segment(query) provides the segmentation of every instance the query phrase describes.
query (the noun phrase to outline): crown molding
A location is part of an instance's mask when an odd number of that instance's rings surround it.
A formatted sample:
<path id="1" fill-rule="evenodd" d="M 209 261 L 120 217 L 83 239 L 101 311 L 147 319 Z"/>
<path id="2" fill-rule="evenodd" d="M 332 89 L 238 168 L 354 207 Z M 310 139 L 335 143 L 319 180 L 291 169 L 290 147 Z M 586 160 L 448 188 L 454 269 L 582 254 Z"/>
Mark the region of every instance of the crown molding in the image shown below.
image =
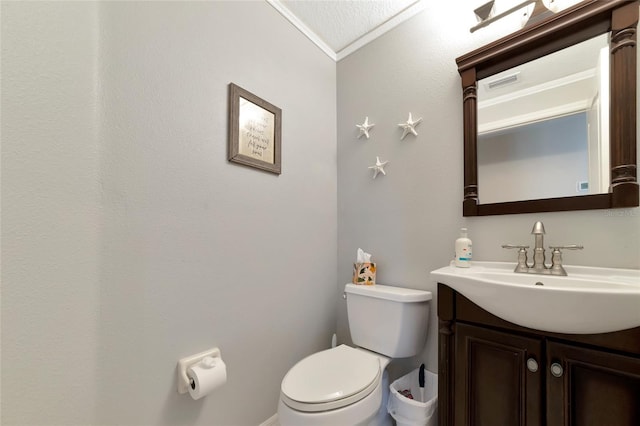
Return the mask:
<path id="1" fill-rule="evenodd" d="M 281 0 L 266 0 L 266 2 L 276 9 L 280 14 L 292 24 L 327 55 L 333 60 L 337 62 L 369 43 L 400 24 L 421 12 L 427 7 L 427 0 L 420 0 L 404 9 L 403 11 L 376 27 L 337 52 L 329 46 L 312 30 L 307 26 L 282 4 Z"/>
<path id="2" fill-rule="evenodd" d="M 349 55 L 365 45 L 376 39 L 392 29 L 426 9 L 427 5 L 427 0 L 419 0 L 406 8 L 401 12 L 362 36 L 336 53 L 338 61 Z"/>
<path id="3" fill-rule="evenodd" d="M 284 6 L 280 0 L 266 0 L 266 2 L 276 9 L 280 14 L 292 24 L 328 56 L 335 61 L 337 61 L 337 55 L 323 40 L 292 13 L 289 9 Z"/>

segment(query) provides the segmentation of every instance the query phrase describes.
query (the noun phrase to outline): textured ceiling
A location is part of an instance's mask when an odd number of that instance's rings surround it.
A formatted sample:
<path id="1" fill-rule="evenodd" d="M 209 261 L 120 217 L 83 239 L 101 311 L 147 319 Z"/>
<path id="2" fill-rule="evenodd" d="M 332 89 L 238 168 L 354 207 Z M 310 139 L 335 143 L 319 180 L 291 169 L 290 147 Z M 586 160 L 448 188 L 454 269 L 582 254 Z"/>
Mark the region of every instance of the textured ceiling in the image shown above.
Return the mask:
<path id="1" fill-rule="evenodd" d="M 472 10 L 487 0 L 265 0 L 270 4 L 334 60 L 339 60 L 413 16 L 429 7 L 452 8 L 460 12 L 460 19 L 469 19 L 469 29 L 476 24 Z M 541 0 L 545 6 L 554 5 L 554 9 L 561 10 L 583 0 Z M 501 13 L 522 2 L 522 0 L 495 0 L 496 6 L 495 14 Z M 521 23 L 520 13 L 512 13 L 510 16 Z"/>
<path id="2" fill-rule="evenodd" d="M 318 37 L 335 52 L 339 52 L 356 41 L 390 20 L 411 6 L 419 2 L 419 0 L 361 0 L 357 1 L 349 0 L 280 0 L 279 3 L 287 9 Z"/>

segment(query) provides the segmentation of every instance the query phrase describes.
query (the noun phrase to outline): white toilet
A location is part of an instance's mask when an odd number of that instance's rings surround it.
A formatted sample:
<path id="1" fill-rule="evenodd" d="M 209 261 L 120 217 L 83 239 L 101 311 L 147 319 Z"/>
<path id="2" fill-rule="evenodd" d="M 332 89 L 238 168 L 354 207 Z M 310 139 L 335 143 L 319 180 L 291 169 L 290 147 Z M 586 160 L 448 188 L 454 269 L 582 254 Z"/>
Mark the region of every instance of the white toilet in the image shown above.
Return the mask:
<path id="1" fill-rule="evenodd" d="M 346 284 L 345 289 L 349 326 L 352 339 L 357 348 L 342 345 L 310 355 L 291 368 L 282 381 L 278 415 L 280 426 L 361 425 L 391 425 L 391 419 L 385 410 L 389 389 L 386 368 L 392 358 L 403 358 L 416 355 L 425 345 L 431 292 L 380 285 L 373 286 Z"/>

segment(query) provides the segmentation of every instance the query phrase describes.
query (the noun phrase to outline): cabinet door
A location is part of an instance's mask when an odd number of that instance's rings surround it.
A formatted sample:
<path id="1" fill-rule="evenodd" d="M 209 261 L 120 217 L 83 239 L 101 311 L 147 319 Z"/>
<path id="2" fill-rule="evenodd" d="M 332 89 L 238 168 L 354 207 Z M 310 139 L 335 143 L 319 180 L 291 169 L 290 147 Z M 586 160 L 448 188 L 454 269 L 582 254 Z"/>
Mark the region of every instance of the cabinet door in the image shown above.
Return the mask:
<path id="1" fill-rule="evenodd" d="M 455 426 L 540 426 L 543 415 L 541 384 L 542 365 L 541 354 L 542 341 L 483 328 L 457 323 L 455 329 L 456 341 L 455 358 Z"/>
<path id="2" fill-rule="evenodd" d="M 548 342 L 547 349 L 547 426 L 640 426 L 640 358 L 620 355 L 553 342 Z"/>

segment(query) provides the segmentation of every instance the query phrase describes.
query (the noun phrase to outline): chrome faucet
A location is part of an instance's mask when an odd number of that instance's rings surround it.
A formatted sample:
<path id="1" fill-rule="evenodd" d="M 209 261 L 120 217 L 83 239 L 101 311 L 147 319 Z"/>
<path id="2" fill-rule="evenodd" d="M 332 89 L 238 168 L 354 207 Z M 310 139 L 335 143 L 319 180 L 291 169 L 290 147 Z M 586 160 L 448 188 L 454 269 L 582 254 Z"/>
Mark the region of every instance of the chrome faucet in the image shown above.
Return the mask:
<path id="1" fill-rule="evenodd" d="M 543 243 L 545 231 L 543 223 L 538 220 L 534 225 L 531 234 L 535 236 L 535 244 L 533 258 L 533 266 L 529 269 L 533 269 L 533 273 L 541 274 L 546 269 L 545 264 L 545 251 Z"/>
<path id="2" fill-rule="evenodd" d="M 562 265 L 562 254 L 561 250 L 566 249 L 573 249 L 571 250 L 583 249 L 583 246 L 576 245 L 556 246 L 550 246 L 552 253 L 552 262 L 550 266 L 546 265 L 544 242 L 545 229 L 542 222 L 538 221 L 534 225 L 531 234 L 534 235 L 535 243 L 533 257 L 533 263 L 530 267 L 527 260 L 527 250 L 529 246 L 505 244 L 501 247 L 509 249 L 518 249 L 518 263 L 513 272 L 520 273 L 545 274 L 565 276 L 567 275 L 566 271 Z"/>

